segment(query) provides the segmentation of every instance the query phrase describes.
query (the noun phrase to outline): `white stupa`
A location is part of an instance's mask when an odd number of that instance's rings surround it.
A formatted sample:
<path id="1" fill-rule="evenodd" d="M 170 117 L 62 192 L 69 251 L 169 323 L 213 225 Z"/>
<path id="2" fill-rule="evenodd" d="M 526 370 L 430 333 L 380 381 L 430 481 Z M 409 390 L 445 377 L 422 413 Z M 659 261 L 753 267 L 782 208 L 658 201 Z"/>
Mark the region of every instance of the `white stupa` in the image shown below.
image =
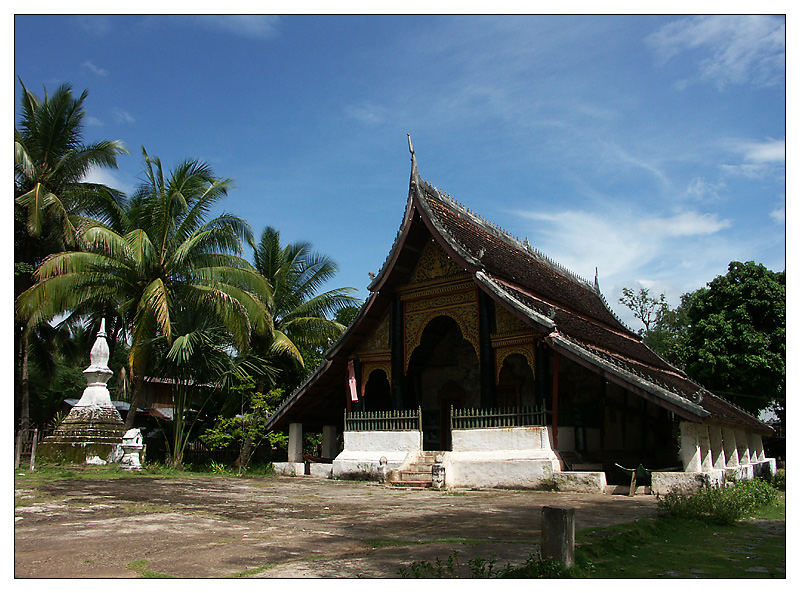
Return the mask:
<path id="1" fill-rule="evenodd" d="M 83 371 L 88 383 L 80 399 L 64 420 L 54 432 L 53 436 L 46 439 L 44 443 L 65 444 L 101 444 L 118 445 L 125 431 L 121 416 L 112 403 L 107 384 L 113 373 L 108 367 L 109 353 L 105 329 L 105 319 L 103 319 L 95 342 L 90 353 L 90 366 Z"/>

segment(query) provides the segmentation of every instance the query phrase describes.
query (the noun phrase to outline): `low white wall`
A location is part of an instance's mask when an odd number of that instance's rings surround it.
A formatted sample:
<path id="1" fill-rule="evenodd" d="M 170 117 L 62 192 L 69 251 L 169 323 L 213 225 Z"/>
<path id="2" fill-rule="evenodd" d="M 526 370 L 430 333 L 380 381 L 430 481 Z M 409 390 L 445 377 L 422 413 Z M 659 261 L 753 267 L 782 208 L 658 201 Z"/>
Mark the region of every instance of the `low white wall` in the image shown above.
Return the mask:
<path id="1" fill-rule="evenodd" d="M 460 487 L 535 488 L 552 487 L 553 474 L 560 468 L 560 462 L 551 448 L 547 427 L 519 427 L 515 428 L 497 428 L 454 430 L 452 434 L 452 451 L 444 453 L 445 484 L 447 488 Z"/>
<path id="2" fill-rule="evenodd" d="M 471 451 L 475 452 L 514 451 L 546 451 L 552 453 L 552 449 L 550 445 L 549 432 L 547 427 L 533 426 L 529 427 L 491 428 L 452 430 L 452 452 L 459 452 Z"/>
<path id="3" fill-rule="evenodd" d="M 417 431 L 349 431 L 344 433 L 344 449 L 334 460 L 332 467 L 332 476 L 336 478 L 358 478 L 377 479 L 380 459 L 386 456 L 388 469 L 398 469 L 409 454 L 417 455 L 421 448 L 421 434 Z"/>
<path id="4" fill-rule="evenodd" d="M 568 472 L 555 472 L 553 475 L 553 480 L 556 490 L 560 492 L 574 492 L 585 493 L 604 494 L 606 490 L 607 482 L 605 473 L 601 471 L 570 471 Z"/>
<path id="5" fill-rule="evenodd" d="M 333 465 L 324 463 L 309 463 L 310 472 L 310 476 L 320 478 L 331 478 Z"/>
<path id="6" fill-rule="evenodd" d="M 277 475 L 292 476 L 300 476 L 304 475 L 304 470 L 305 466 L 304 463 L 290 462 L 273 462 L 273 469 Z"/>

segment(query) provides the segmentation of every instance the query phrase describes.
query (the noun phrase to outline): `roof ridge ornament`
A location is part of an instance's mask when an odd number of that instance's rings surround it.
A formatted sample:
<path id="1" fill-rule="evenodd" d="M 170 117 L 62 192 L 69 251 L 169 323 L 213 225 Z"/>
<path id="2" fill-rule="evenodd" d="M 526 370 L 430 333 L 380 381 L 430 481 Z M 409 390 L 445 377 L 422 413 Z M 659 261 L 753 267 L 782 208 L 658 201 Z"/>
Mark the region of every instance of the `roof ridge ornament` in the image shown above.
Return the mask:
<path id="1" fill-rule="evenodd" d="M 414 149 L 411 140 L 410 134 L 407 134 L 409 151 L 411 155 L 412 168 L 411 173 L 411 184 L 417 184 L 421 181 L 418 170 L 417 165 Z"/>

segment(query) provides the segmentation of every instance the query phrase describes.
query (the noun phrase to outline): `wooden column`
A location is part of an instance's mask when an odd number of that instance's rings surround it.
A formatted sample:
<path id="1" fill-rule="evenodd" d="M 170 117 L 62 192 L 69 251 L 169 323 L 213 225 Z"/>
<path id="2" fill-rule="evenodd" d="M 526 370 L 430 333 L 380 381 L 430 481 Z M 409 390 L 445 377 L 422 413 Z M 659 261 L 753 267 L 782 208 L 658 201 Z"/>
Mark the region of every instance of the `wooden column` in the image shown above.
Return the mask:
<path id="1" fill-rule="evenodd" d="M 399 294 L 395 294 L 392 305 L 390 333 L 391 349 L 391 368 L 392 372 L 391 389 L 391 404 L 393 410 L 399 410 L 403 409 L 403 398 L 402 387 L 404 372 L 404 334 L 403 303 Z"/>
<path id="2" fill-rule="evenodd" d="M 559 381 L 560 353 L 554 351 L 553 356 L 553 368 L 552 391 L 552 419 L 553 441 L 554 448 L 557 448 L 558 442 L 558 399 Z"/>
<path id="3" fill-rule="evenodd" d="M 535 347 L 535 367 L 534 371 L 535 387 L 535 396 L 537 406 L 545 406 L 548 380 L 547 353 L 547 346 L 542 340 L 537 340 Z"/>
<path id="4" fill-rule="evenodd" d="M 495 359 L 491 343 L 492 319 L 494 311 L 494 303 L 482 290 L 478 289 L 479 328 L 479 341 L 480 351 L 479 355 L 481 390 L 481 408 L 493 408 L 497 406 L 497 401 L 495 379 Z"/>

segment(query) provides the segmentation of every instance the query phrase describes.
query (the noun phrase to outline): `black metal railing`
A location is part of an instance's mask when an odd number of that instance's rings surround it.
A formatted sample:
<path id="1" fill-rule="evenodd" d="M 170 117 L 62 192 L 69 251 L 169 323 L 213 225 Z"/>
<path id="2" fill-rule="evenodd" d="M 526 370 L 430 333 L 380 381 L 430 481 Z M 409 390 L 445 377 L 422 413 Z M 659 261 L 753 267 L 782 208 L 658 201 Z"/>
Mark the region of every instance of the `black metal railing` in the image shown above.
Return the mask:
<path id="1" fill-rule="evenodd" d="M 483 428 L 497 428 L 531 426 L 546 426 L 546 413 L 543 405 L 541 406 L 527 406 L 507 408 L 498 408 L 478 409 L 474 408 L 462 409 L 455 409 L 451 407 L 450 416 L 451 430 L 457 430 Z"/>
<path id="2" fill-rule="evenodd" d="M 422 432 L 422 416 L 421 407 L 413 410 L 406 410 L 351 412 L 345 412 L 344 419 L 344 431 L 417 431 Z"/>

